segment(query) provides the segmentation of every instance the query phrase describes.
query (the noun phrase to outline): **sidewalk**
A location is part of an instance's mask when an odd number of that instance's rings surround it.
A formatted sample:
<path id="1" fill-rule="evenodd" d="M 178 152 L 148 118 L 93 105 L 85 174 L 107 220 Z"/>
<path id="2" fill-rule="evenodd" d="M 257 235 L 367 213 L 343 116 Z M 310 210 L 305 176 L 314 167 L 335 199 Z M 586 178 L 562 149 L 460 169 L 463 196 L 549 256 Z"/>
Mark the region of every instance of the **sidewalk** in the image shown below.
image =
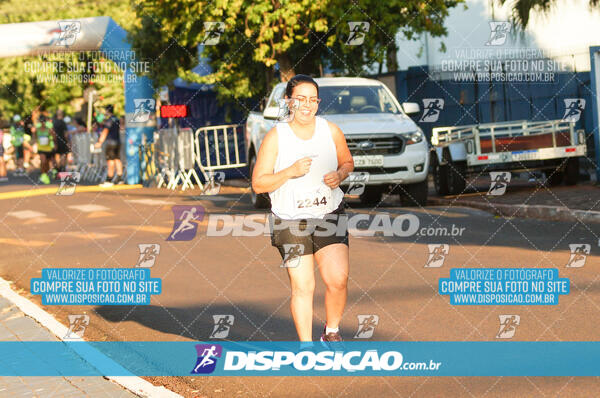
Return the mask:
<path id="1" fill-rule="evenodd" d="M 136 397 L 138 396 L 116 384 L 100 376 L 90 377 L 0 377 L 0 396 L 45 397 Z M 58 341 L 58 339 L 45 328 L 19 310 L 16 306 L 3 297 L 0 297 L 0 341 Z"/>
<path id="2" fill-rule="evenodd" d="M 545 187 L 533 182 L 518 179 L 511 181 L 505 193 L 498 196 L 486 195 L 490 184 L 489 179 L 479 179 L 473 183 L 476 189 L 470 186 L 465 194 L 460 195 L 439 197 L 434 194 L 430 195 L 429 203 L 433 205 L 454 206 L 466 206 L 488 211 L 500 216 L 536 218 L 558 221 L 575 221 L 600 223 L 600 187 L 591 182 L 584 182 L 574 186 L 565 186 Z"/>

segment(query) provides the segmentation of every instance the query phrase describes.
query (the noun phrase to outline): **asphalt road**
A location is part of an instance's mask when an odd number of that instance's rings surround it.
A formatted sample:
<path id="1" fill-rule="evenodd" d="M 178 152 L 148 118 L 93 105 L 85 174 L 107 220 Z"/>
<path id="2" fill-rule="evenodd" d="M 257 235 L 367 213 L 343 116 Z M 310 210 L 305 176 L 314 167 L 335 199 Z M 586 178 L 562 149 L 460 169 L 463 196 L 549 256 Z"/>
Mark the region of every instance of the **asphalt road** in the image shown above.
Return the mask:
<path id="1" fill-rule="evenodd" d="M 78 192 L 71 196 L 56 196 L 52 193 L 31 196 L 6 194 L 22 187 L 2 188 L 0 194 L 0 276 L 14 282 L 28 298 L 30 278 L 40 277 L 42 267 L 134 267 L 140 254 L 138 244 L 160 243 L 161 249 L 152 270 L 152 277 L 162 277 L 163 291 L 146 306 L 47 306 L 43 307 L 67 325 L 67 314 L 89 314 L 91 321 L 84 334 L 87 340 L 178 341 L 209 339 L 213 329 L 213 315 L 233 315 L 235 319 L 227 340 L 296 340 L 296 336 L 289 308 L 289 281 L 268 236 L 206 236 L 207 219 L 200 223 L 196 237 L 189 241 L 167 241 L 173 225 L 172 205 L 202 205 L 207 214 L 243 215 L 260 213 L 251 207 L 246 189 L 225 187 L 214 197 L 199 196 L 195 191 L 184 193 L 153 189 L 133 189 Z M 383 231 L 371 237 L 354 235 L 350 239 L 350 265 L 349 296 L 340 334 L 351 341 L 358 328 L 357 314 L 374 314 L 380 318 L 371 340 L 428 341 L 495 341 L 500 325 L 499 314 L 519 314 L 521 320 L 512 341 L 597 341 L 600 310 L 600 283 L 598 279 L 600 224 L 553 222 L 540 220 L 498 218 L 482 211 L 452 207 L 402 208 L 393 196 L 374 209 L 360 206 L 356 200 L 348 199 L 350 214 L 389 214 L 417 219 L 419 235 L 393 236 Z M 600 389 L 600 378 L 544 377 L 247 377 L 225 378 L 209 377 L 147 378 L 188 397 L 266 397 L 357 397 L 361 396 L 402 397 L 506 397 L 558 396 L 585 397 Z M 438 295 L 438 278 L 447 277 L 452 267 L 558 267 L 561 276 L 571 279 L 571 293 L 554 306 L 452 306 L 447 296 Z M 313 336 L 317 340 L 324 324 L 324 286 L 318 275 L 314 304 Z M 589 243 L 592 249 L 583 268 L 565 268 L 570 256 L 569 243 Z M 441 268 L 424 267 L 429 256 L 428 244 L 448 244 L 449 251 Z M 41 305 L 38 295 L 31 298 Z"/>

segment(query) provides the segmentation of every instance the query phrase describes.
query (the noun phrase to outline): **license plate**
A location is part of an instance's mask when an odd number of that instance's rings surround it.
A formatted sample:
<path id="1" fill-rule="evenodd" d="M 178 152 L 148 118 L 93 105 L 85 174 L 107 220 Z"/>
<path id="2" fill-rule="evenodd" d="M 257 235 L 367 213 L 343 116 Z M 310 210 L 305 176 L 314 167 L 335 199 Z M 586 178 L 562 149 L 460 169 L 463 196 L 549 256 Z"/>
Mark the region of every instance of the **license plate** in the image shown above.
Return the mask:
<path id="1" fill-rule="evenodd" d="M 383 155 L 369 155 L 365 156 L 353 156 L 354 162 L 354 167 L 376 167 L 384 165 L 384 159 Z"/>
<path id="2" fill-rule="evenodd" d="M 512 159 L 513 161 L 534 160 L 538 158 L 538 151 L 536 150 L 528 150 L 524 151 L 512 152 Z"/>

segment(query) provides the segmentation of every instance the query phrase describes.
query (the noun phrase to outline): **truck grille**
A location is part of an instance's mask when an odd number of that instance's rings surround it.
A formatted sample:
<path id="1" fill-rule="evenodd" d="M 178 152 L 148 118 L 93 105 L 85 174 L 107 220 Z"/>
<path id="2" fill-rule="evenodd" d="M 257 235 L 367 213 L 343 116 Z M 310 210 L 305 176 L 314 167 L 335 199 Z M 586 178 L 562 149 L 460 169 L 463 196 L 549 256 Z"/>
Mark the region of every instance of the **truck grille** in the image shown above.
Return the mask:
<path id="1" fill-rule="evenodd" d="M 372 136 L 374 135 L 356 136 L 354 135 L 346 137 L 348 147 L 352 155 L 383 155 L 398 154 L 402 152 L 404 148 L 404 141 L 398 136 L 391 134 L 381 134 L 383 135 Z"/>

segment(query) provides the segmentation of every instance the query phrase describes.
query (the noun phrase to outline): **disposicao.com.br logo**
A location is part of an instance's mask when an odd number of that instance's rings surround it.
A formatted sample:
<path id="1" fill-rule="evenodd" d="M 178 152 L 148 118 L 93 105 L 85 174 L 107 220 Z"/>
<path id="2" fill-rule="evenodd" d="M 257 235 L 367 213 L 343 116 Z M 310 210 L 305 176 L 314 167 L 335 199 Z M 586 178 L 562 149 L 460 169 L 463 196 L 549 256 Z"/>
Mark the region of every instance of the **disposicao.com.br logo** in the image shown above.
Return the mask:
<path id="1" fill-rule="evenodd" d="M 206 226 L 205 234 L 210 237 L 239 236 L 251 237 L 256 236 L 269 236 L 275 230 L 288 230 L 296 236 L 305 236 L 314 233 L 315 236 L 344 236 L 347 230 L 350 235 L 357 237 L 371 237 L 379 235 L 384 236 L 408 237 L 412 236 L 457 237 L 462 236 L 466 228 L 457 226 L 453 224 L 447 226 L 436 223 L 422 226 L 418 217 L 411 213 L 393 215 L 388 213 L 367 214 L 363 213 L 351 214 L 329 215 L 322 219 L 317 219 L 308 217 L 290 220 L 274 218 L 271 214 L 206 214 L 204 208 L 198 205 L 173 206 L 173 231 L 166 240 L 192 240 L 196 235 L 199 222 Z"/>
<path id="2" fill-rule="evenodd" d="M 419 362 L 405 362 L 401 352 L 393 350 L 383 351 L 375 349 L 359 350 L 325 350 L 321 351 L 313 350 L 292 351 L 288 350 L 226 350 L 220 345 L 201 344 L 196 346 L 198 358 L 192 374 L 217 374 L 222 375 L 231 372 L 241 372 L 256 371 L 268 373 L 281 371 L 302 374 L 308 372 L 327 372 L 340 373 L 369 372 L 420 371 L 436 371 L 440 369 L 442 363 L 431 360 Z M 217 358 L 224 358 L 222 367 L 215 368 L 217 364 Z"/>

